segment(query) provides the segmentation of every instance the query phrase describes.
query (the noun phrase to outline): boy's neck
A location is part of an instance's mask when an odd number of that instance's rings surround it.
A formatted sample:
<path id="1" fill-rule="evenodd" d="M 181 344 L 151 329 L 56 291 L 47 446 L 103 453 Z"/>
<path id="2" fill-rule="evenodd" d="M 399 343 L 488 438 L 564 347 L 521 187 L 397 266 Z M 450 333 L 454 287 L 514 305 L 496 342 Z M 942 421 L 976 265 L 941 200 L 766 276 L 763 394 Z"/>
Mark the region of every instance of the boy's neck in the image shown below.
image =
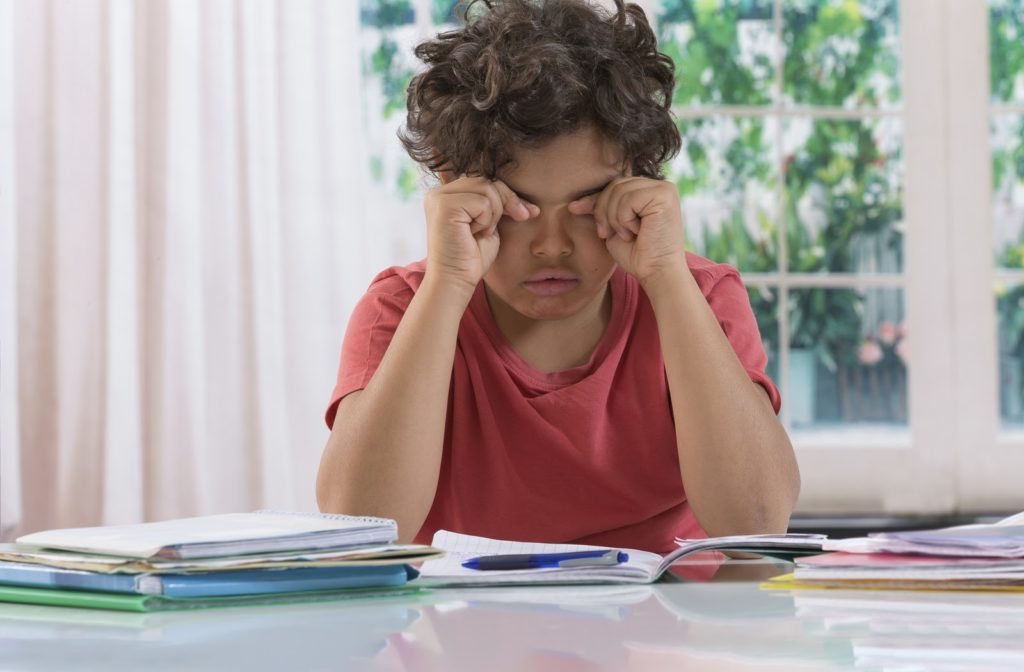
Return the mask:
<path id="1" fill-rule="evenodd" d="M 499 330 L 523 359 L 539 372 L 550 373 L 570 369 L 584 364 L 588 361 L 604 335 L 611 316 L 611 291 L 609 282 L 587 307 L 572 315 L 558 320 L 535 320 L 521 314 L 492 293 L 485 283 L 485 293 L 490 311 Z"/>

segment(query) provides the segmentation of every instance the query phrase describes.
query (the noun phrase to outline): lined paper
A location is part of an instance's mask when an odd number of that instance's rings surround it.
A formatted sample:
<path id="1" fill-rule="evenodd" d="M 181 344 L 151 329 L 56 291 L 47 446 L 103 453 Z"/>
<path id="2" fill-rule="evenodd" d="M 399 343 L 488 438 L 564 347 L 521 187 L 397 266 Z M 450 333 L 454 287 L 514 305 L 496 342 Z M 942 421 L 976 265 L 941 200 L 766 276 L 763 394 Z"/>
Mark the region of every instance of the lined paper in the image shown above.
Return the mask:
<path id="1" fill-rule="evenodd" d="M 815 534 L 747 535 L 688 540 L 676 539 L 678 547 L 666 556 L 639 550 L 620 548 L 630 556 L 627 562 L 612 566 L 486 571 L 463 568 L 461 563 L 473 557 L 502 554 L 553 553 L 592 550 L 609 550 L 605 547 L 567 544 L 551 544 L 497 540 L 439 530 L 433 537 L 432 545 L 447 551 L 447 557 L 423 563 L 421 578 L 434 585 L 498 585 L 552 583 L 651 583 L 660 578 L 670 565 L 686 555 L 710 550 L 763 551 L 793 553 L 820 552 L 824 536 Z"/>
<path id="2" fill-rule="evenodd" d="M 619 549 L 630 555 L 627 562 L 612 566 L 483 571 L 464 568 L 461 563 L 472 558 L 487 555 L 570 552 L 588 550 L 607 550 L 606 547 L 568 544 L 552 544 L 498 540 L 440 530 L 433 536 L 432 545 L 448 552 L 444 558 L 425 562 L 421 569 L 421 578 L 436 585 L 493 585 L 569 583 L 650 583 L 656 580 L 662 557 L 656 554 L 632 549 Z"/>

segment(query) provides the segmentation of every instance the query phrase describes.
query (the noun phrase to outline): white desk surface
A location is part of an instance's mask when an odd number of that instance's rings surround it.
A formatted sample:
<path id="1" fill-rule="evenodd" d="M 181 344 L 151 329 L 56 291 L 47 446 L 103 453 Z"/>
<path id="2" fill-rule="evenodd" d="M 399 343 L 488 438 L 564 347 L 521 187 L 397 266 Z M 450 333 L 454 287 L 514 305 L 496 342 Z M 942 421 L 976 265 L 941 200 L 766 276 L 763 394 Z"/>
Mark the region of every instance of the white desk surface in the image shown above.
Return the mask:
<path id="1" fill-rule="evenodd" d="M 722 566 L 710 582 L 665 582 L 649 586 L 608 586 L 447 589 L 384 599 L 146 614 L 0 604 L 0 670 L 265 670 L 483 671 L 700 670 L 867 670 L 1024 671 L 1024 594 L 850 591 L 767 591 L 759 588 L 760 579 L 789 570 L 785 563 L 733 560 Z M 680 571 L 698 568 L 699 561 L 684 564 Z"/>

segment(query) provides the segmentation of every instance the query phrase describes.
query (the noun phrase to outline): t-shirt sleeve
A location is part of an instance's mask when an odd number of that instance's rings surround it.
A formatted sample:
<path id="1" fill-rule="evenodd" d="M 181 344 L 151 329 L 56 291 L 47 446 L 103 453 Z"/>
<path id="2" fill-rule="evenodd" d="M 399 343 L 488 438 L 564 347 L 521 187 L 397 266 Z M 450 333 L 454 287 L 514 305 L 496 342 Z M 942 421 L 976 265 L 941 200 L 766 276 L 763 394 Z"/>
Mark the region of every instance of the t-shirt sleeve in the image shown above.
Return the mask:
<path id="1" fill-rule="evenodd" d="M 332 429 L 339 402 L 348 394 L 365 388 L 376 371 L 411 300 L 412 290 L 407 287 L 401 292 L 375 291 L 374 287 L 361 298 L 354 309 L 347 326 L 342 348 L 337 379 L 325 417 L 328 427 Z"/>
<path id="2" fill-rule="evenodd" d="M 728 271 L 721 275 L 705 295 L 733 349 L 752 381 L 761 385 L 767 392 L 777 415 L 781 408 L 781 397 L 778 389 L 766 372 L 767 358 L 747 291 L 737 271 L 728 266 Z"/>

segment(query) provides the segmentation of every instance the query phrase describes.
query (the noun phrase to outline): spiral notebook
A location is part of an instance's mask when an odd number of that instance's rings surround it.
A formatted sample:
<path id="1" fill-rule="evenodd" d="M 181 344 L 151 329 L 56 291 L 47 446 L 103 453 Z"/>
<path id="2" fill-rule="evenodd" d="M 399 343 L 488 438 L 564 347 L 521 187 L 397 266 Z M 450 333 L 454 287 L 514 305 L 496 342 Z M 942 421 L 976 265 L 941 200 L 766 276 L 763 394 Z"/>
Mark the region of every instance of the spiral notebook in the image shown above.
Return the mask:
<path id="1" fill-rule="evenodd" d="M 21 536 L 16 542 L 38 547 L 139 559 L 192 559 L 274 552 L 324 549 L 351 546 L 389 543 L 397 539 L 397 524 L 391 519 L 302 512 L 258 511 L 249 513 L 233 513 L 127 525 L 49 530 Z"/>

